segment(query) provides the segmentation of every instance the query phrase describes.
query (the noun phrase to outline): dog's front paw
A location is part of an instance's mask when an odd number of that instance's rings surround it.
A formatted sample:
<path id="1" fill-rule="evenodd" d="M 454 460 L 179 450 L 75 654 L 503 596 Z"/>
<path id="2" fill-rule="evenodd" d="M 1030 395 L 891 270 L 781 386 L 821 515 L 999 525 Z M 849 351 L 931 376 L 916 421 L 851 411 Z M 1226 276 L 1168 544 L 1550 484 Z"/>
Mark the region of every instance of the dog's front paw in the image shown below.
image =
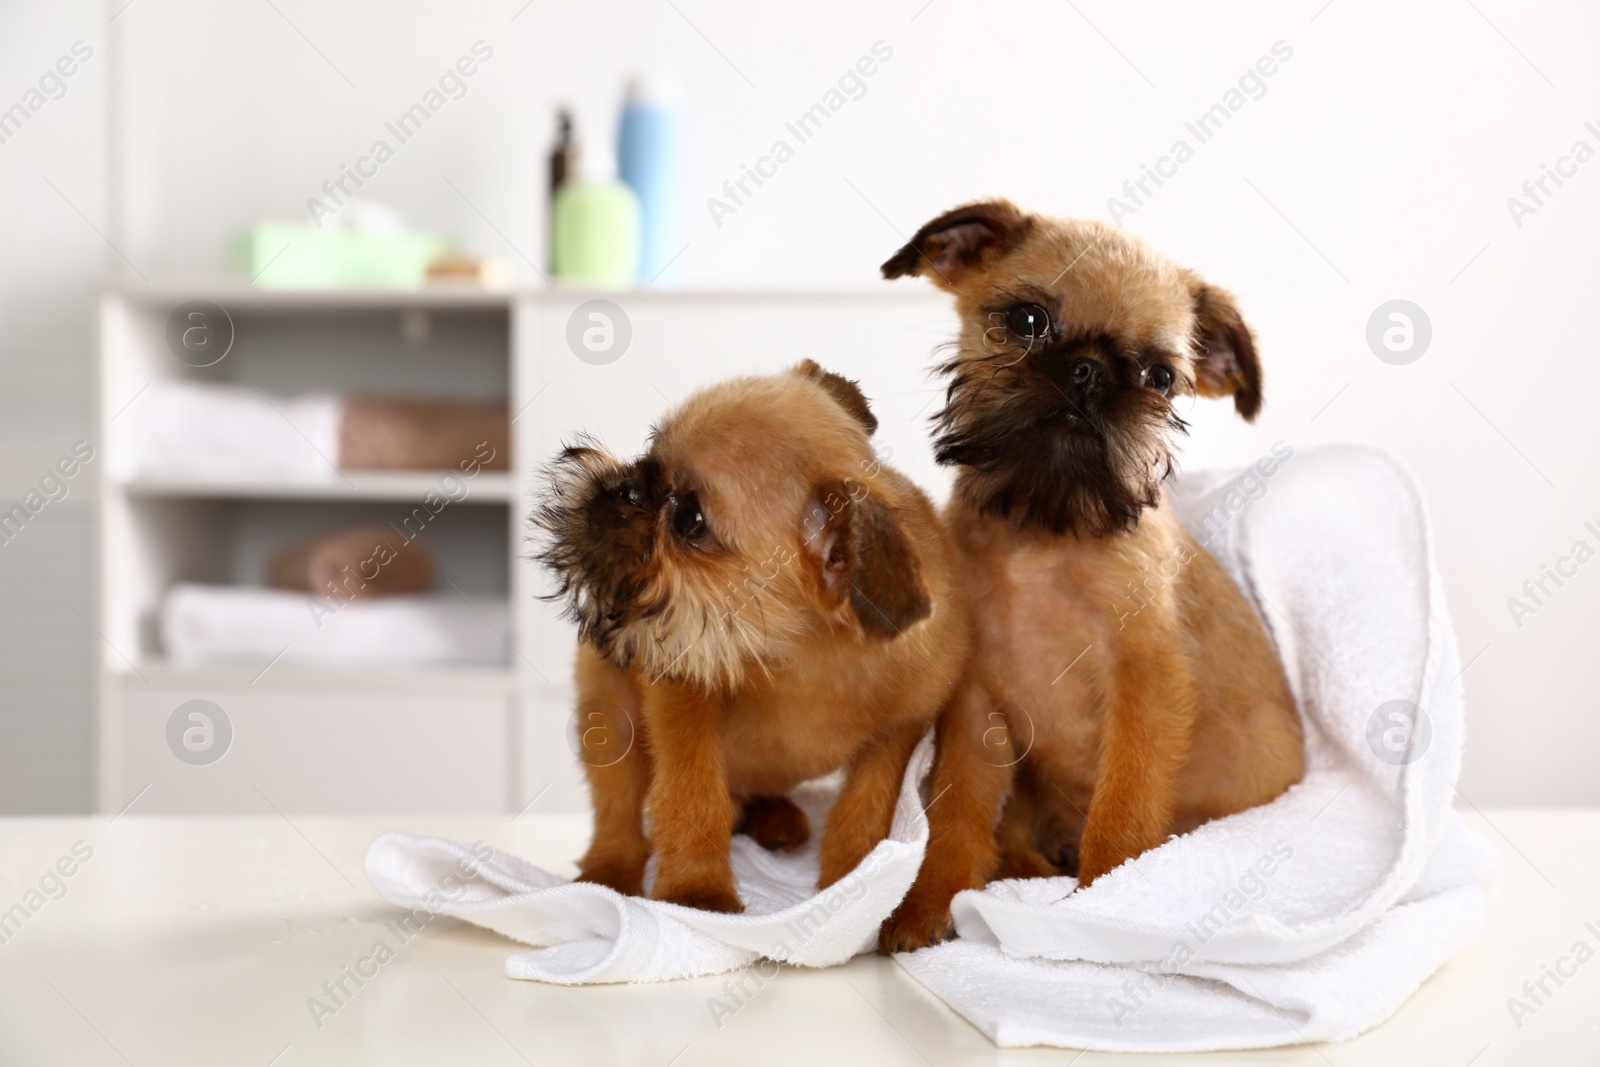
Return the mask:
<path id="1" fill-rule="evenodd" d="M 731 914 L 741 913 L 745 907 L 731 886 L 697 885 L 662 886 L 658 884 L 653 895 L 658 900 L 704 911 Z"/>
<path id="2" fill-rule="evenodd" d="M 789 798 L 781 796 L 772 797 L 761 796 L 752 798 L 744 804 L 742 831 L 767 850 L 789 853 L 797 850 L 810 839 L 809 821 L 804 811 Z"/>
<path id="3" fill-rule="evenodd" d="M 901 952 L 910 952 L 955 938 L 955 928 L 948 906 L 941 911 L 903 904 L 880 927 L 879 952 L 887 956 Z"/>

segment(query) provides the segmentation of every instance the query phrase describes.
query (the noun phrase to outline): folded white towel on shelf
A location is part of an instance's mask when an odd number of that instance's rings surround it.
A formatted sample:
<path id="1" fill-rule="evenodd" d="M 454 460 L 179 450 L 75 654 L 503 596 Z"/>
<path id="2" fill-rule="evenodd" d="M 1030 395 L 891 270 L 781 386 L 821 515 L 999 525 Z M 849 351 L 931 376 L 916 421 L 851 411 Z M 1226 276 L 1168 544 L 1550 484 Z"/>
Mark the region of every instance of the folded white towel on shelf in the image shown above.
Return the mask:
<path id="1" fill-rule="evenodd" d="M 1174 509 L 1247 592 L 1282 654 L 1307 727 L 1306 779 L 1270 804 L 1206 824 L 1143 855 L 1076 894 L 1072 878 L 1005 882 L 956 898 L 958 941 L 896 958 L 907 970 L 999 1044 L 1163 1051 L 1243 1048 L 1350 1038 L 1389 1017 L 1422 981 L 1476 933 L 1499 875 L 1498 853 L 1463 825 L 1450 806 L 1463 742 L 1459 660 L 1431 552 L 1425 508 L 1411 475 L 1389 453 L 1360 445 L 1281 450 L 1245 472 L 1187 474 L 1171 491 Z M 508 975 L 565 983 L 660 980 L 737 969 L 762 956 L 812 966 L 835 963 L 872 946 L 875 930 L 909 885 L 926 843 L 926 823 L 917 800 L 930 761 L 926 742 L 909 766 L 891 838 L 835 891 L 814 894 L 815 842 L 793 857 L 768 854 L 743 836 L 734 841 L 734 864 L 745 915 L 711 915 L 576 884 L 502 857 L 464 899 L 441 910 L 537 947 L 507 960 Z M 465 846 L 391 832 L 368 850 L 368 877 L 386 899 L 414 908 Z M 820 932 L 795 945 L 797 922 L 812 915 Z"/>
<path id="2" fill-rule="evenodd" d="M 162 646 L 170 660 L 183 664 L 223 663 L 390 666 L 501 665 L 508 661 L 509 604 L 505 597 L 477 596 L 470 602 L 458 595 L 400 595 L 345 602 L 306 593 L 259 588 L 181 583 L 169 588 L 160 605 L 159 627 Z"/>
<path id="3" fill-rule="evenodd" d="M 291 398 L 271 397 L 250 386 L 164 380 L 151 383 L 113 424 L 119 468 L 113 472 L 117 478 L 197 478 L 284 477 L 311 480 L 337 478 L 343 399 L 334 395 L 310 394 Z"/>

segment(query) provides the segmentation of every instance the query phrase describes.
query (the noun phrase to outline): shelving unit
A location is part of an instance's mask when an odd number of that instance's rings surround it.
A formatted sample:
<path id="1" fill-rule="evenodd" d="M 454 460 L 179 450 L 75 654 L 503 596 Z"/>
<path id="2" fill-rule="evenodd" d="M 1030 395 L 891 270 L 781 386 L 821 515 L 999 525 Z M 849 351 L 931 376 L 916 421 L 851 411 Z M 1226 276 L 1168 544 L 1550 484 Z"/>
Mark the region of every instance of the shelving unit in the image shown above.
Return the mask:
<path id="1" fill-rule="evenodd" d="M 536 797 L 541 811 L 579 810 L 586 801 L 570 744 L 572 630 L 539 595 L 548 587 L 527 556 L 525 513 L 537 487 L 537 467 L 577 430 L 595 433 L 620 455 L 642 449 L 649 425 L 693 387 L 731 374 L 771 372 L 808 356 L 861 381 L 875 400 L 890 461 L 936 489 L 942 478 L 927 455 L 925 418 L 937 386 L 911 389 L 950 328 L 945 298 L 918 287 L 803 292 L 717 291 L 598 293 L 557 289 L 286 292 L 202 279 L 117 287 L 100 304 L 99 417 L 95 447 L 100 490 L 97 628 L 101 636 L 99 707 L 99 808 L 114 813 L 136 797 L 141 812 L 515 813 Z M 138 418 L 140 391 L 159 379 L 249 383 L 270 395 L 322 392 L 398 393 L 503 400 L 513 417 L 510 472 L 480 472 L 427 536 L 439 562 L 441 595 L 506 597 L 511 606 L 504 666 L 496 668 L 315 668 L 279 662 L 192 668 L 166 660 L 153 625 L 161 596 L 177 580 L 261 586 L 272 549 L 314 530 L 393 519 L 418 504 L 446 472 L 329 471 L 314 478 L 131 476 L 117 451 L 117 422 Z M 213 367 L 193 368 L 168 350 L 165 323 L 174 308 L 191 300 L 207 300 L 225 309 L 236 332 L 232 350 Z M 227 714 L 234 734 L 224 757 L 203 767 L 182 762 L 167 747 L 167 721 L 177 707 L 195 698 L 213 702 Z M 579 307 L 596 298 L 613 302 L 630 323 L 632 339 L 623 356 L 602 366 L 579 358 L 569 345 L 569 325 Z"/>
<path id="2" fill-rule="evenodd" d="M 344 478 L 334 477 L 319 480 L 299 479 L 274 479 L 130 478 L 118 483 L 130 497 L 156 498 L 160 497 L 236 499 L 403 501 L 419 499 L 436 486 L 438 476 L 423 473 L 349 471 Z M 471 496 L 478 501 L 507 503 L 513 500 L 518 490 L 510 474 L 498 472 L 481 472 L 471 481 Z"/>

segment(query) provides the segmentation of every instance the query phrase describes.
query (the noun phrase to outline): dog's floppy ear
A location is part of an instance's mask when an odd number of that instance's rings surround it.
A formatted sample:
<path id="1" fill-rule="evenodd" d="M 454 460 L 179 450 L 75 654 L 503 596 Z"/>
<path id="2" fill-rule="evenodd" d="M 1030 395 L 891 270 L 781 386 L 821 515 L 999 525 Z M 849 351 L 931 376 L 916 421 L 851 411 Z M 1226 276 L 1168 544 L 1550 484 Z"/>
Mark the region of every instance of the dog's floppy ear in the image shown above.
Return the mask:
<path id="1" fill-rule="evenodd" d="M 816 382 L 849 414 L 861 422 L 870 436 L 877 430 L 878 422 L 857 382 L 825 370 L 813 360 L 806 359 L 795 368 L 795 372 Z"/>
<path id="2" fill-rule="evenodd" d="M 881 266 L 881 271 L 887 280 L 909 275 L 930 275 L 935 283 L 951 289 L 963 275 L 994 250 L 1009 247 L 1032 225 L 1032 219 L 1007 200 L 991 200 L 964 205 L 942 215 L 924 225 L 907 244 Z"/>
<path id="3" fill-rule="evenodd" d="M 834 604 L 846 604 L 868 638 L 892 639 L 906 628 L 931 614 L 932 600 L 923 579 L 920 555 L 900 518 L 886 501 L 864 483 L 850 478 L 825 481 L 815 488 L 802 521 L 805 540 L 819 566 L 824 597 Z"/>
<path id="4" fill-rule="evenodd" d="M 1237 412 L 1248 421 L 1254 421 L 1262 406 L 1262 374 L 1252 331 L 1244 320 L 1233 296 L 1225 290 L 1205 283 L 1190 272 L 1187 276 L 1197 318 L 1193 343 L 1196 361 L 1197 390 L 1202 396 L 1221 397 L 1232 395 Z"/>

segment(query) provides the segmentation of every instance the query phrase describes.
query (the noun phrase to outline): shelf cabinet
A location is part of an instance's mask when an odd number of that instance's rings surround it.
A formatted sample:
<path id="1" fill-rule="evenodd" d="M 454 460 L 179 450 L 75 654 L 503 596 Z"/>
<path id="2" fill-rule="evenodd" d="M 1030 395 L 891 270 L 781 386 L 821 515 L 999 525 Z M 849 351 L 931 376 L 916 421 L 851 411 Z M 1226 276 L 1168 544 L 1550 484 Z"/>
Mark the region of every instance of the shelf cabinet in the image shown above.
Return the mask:
<path id="1" fill-rule="evenodd" d="M 926 448 L 926 420 L 940 389 L 922 373 L 952 323 L 945 299 L 920 289 L 796 292 L 707 291 L 596 293 L 551 289 L 504 292 L 442 288 L 417 291 L 261 292 L 240 284 L 200 281 L 117 287 L 103 294 L 99 308 L 98 461 L 99 809 L 180 813 L 516 813 L 532 800 L 547 812 L 580 810 L 587 801 L 570 743 L 572 635 L 528 553 L 526 513 L 536 493 L 540 466 L 577 432 L 590 432 L 624 456 L 643 449 L 652 423 L 693 388 L 728 375 L 772 372 L 808 357 L 862 382 L 881 421 L 880 452 L 936 493 L 945 480 Z M 504 401 L 512 420 L 510 470 L 480 472 L 427 530 L 443 592 L 508 601 L 504 665 L 491 668 L 316 667 L 270 662 L 190 667 L 167 660 L 155 625 L 162 598 L 175 581 L 262 586 L 270 553 L 291 539 L 334 527 L 401 524 L 447 473 L 323 469 L 294 476 L 161 473 L 132 469 L 120 441 L 150 385 L 163 380 L 251 385 L 269 396 L 326 393 L 394 394 Z M 204 368 L 175 354 L 167 336 L 173 310 L 198 299 L 223 308 L 231 329 L 227 354 Z M 179 757 L 168 734 L 177 709 L 198 699 L 223 710 L 231 733 L 225 755 L 201 766 Z M 596 306 L 627 339 L 626 349 L 607 359 L 573 345 Z"/>

